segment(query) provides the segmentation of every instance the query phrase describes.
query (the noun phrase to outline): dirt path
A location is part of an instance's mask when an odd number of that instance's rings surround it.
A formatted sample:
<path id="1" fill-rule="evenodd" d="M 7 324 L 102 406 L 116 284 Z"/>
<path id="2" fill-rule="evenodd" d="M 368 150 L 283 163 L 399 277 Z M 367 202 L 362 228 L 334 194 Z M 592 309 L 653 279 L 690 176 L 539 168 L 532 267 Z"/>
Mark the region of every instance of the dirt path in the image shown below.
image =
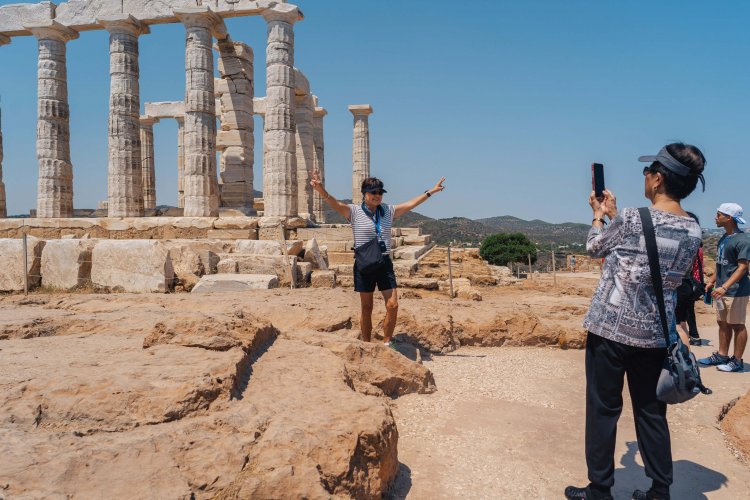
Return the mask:
<path id="1" fill-rule="evenodd" d="M 399 457 L 401 469 L 394 491 L 395 498 L 423 499 L 450 498 L 562 498 L 562 490 L 567 484 L 585 485 L 587 481 L 583 446 L 584 424 L 584 355 L 582 351 L 530 348 L 462 348 L 455 352 L 425 360 L 425 364 L 435 375 L 439 392 L 431 395 L 408 395 L 394 403 L 399 432 Z M 672 499 L 727 499 L 748 498 L 750 469 L 738 460 L 726 446 L 717 422 L 722 406 L 732 399 L 745 393 L 750 383 L 750 373 L 725 374 L 710 368 L 703 370 L 704 382 L 715 391 L 713 396 L 701 396 L 686 404 L 670 407 L 669 412 L 675 470 Z M 616 484 L 613 492 L 616 499 L 629 499 L 633 489 L 649 487 L 637 449 L 630 403 L 626 392 L 623 415 L 620 421 L 616 453 Z M 716 345 L 716 328 L 703 327 L 702 335 Z M 696 348 L 697 357 L 707 356 L 715 348 L 705 346 Z"/>

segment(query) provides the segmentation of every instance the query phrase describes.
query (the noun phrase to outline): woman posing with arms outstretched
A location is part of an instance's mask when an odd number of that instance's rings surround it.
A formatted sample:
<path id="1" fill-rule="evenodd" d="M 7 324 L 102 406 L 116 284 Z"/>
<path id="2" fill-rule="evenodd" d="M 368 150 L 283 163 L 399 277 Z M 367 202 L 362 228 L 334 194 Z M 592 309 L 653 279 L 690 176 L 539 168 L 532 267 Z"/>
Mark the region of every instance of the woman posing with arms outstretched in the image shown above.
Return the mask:
<path id="1" fill-rule="evenodd" d="M 311 185 L 334 210 L 351 222 L 354 238 L 355 252 L 362 249 L 367 245 L 377 245 L 382 256 L 382 262 L 373 270 L 359 269 L 356 260 L 353 269 L 355 291 L 360 294 L 361 306 L 361 332 L 363 341 L 371 342 L 373 302 L 375 287 L 379 289 L 385 301 L 386 307 L 386 314 L 383 327 L 384 344 L 391 349 L 398 350 L 391 339 L 396 325 L 398 308 L 397 284 L 392 262 L 390 258 L 391 244 L 391 229 L 393 220 L 403 215 L 444 189 L 444 176 L 431 188 L 409 201 L 395 205 L 383 204 L 383 196 L 386 192 L 383 182 L 373 176 L 364 180 L 361 187 L 364 202 L 360 205 L 342 203 L 327 192 L 316 174 L 312 175 Z"/>

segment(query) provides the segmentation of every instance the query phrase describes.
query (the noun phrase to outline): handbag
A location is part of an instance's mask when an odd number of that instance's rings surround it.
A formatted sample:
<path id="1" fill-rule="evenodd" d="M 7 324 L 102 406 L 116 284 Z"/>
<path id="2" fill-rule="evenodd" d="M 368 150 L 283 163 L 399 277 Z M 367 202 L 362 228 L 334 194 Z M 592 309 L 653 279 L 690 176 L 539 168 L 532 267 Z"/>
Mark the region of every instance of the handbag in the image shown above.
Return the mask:
<path id="1" fill-rule="evenodd" d="M 670 337 L 664 301 L 663 283 L 659 266 L 659 259 L 653 222 L 648 208 L 638 208 L 643 228 L 652 282 L 656 296 L 663 336 L 667 345 L 667 355 L 664 362 L 657 385 L 656 392 L 657 399 L 665 403 L 672 404 L 682 403 L 691 399 L 700 393 L 711 394 L 711 390 L 705 387 L 702 383 L 696 358 L 682 342 L 678 336 L 674 343 L 670 344 Z"/>
<path id="2" fill-rule="evenodd" d="M 381 242 L 379 238 L 381 234 L 380 225 L 380 214 L 383 209 L 379 205 L 373 215 L 362 202 L 362 210 L 372 219 L 375 226 L 377 236 L 373 238 L 354 250 L 356 267 L 359 272 L 365 274 L 370 274 L 379 270 L 385 263 L 384 250 L 385 244 Z"/>

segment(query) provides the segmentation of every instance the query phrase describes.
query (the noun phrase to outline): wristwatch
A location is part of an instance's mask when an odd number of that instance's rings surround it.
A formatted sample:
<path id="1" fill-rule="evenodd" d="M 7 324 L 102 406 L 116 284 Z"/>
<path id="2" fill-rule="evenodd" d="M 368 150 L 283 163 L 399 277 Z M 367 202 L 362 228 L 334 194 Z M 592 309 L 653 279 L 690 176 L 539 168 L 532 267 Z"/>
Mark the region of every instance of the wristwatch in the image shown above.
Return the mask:
<path id="1" fill-rule="evenodd" d="M 429 190 L 425 190 L 424 193 L 428 198 L 431 197 L 431 192 L 430 194 Z"/>

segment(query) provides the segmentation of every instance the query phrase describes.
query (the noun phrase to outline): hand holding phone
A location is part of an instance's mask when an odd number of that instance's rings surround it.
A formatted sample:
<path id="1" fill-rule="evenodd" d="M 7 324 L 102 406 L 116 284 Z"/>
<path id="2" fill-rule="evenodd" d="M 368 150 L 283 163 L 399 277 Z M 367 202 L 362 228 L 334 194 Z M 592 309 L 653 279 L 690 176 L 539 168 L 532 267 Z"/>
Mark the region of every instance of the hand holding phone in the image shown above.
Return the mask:
<path id="1" fill-rule="evenodd" d="M 592 190 L 594 191 L 596 199 L 601 203 L 604 199 L 604 193 L 605 189 L 603 168 L 604 168 L 603 164 L 599 163 L 593 163 L 591 168 L 592 170 Z"/>

